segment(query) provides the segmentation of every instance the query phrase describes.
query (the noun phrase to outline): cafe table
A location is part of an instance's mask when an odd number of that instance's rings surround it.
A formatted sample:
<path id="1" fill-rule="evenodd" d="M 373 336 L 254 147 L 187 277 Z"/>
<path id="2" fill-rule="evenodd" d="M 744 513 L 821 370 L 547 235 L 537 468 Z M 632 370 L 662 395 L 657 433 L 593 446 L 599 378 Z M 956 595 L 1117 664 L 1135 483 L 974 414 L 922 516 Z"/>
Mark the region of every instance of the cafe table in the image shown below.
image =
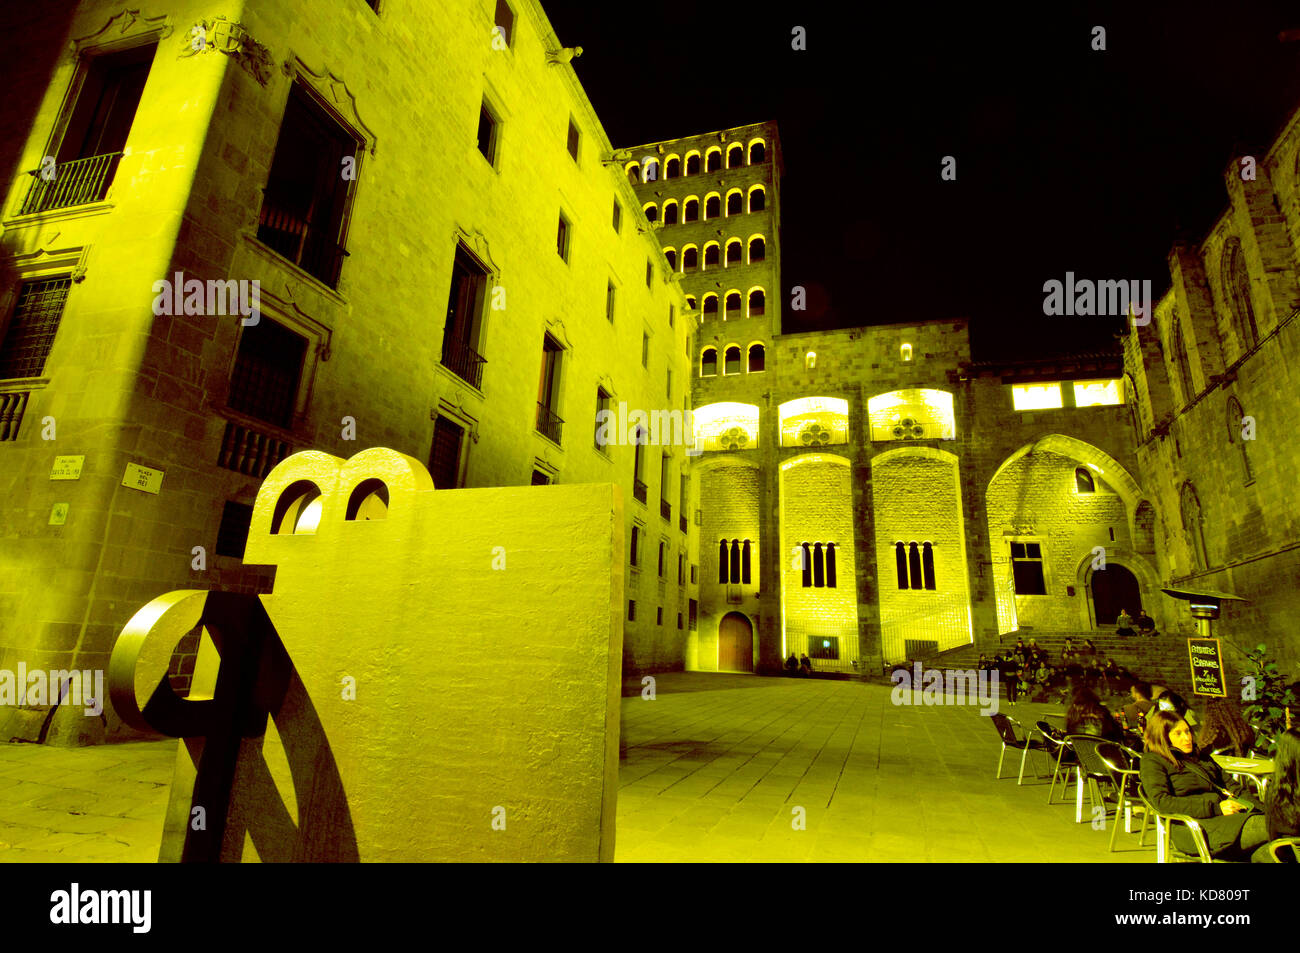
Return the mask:
<path id="1" fill-rule="evenodd" d="M 1267 779 L 1272 775 L 1274 768 L 1274 762 L 1270 759 L 1251 758 L 1218 753 L 1212 755 L 1214 761 L 1223 769 L 1225 773 L 1249 777 L 1254 784 L 1260 797 L 1263 797 Z"/>

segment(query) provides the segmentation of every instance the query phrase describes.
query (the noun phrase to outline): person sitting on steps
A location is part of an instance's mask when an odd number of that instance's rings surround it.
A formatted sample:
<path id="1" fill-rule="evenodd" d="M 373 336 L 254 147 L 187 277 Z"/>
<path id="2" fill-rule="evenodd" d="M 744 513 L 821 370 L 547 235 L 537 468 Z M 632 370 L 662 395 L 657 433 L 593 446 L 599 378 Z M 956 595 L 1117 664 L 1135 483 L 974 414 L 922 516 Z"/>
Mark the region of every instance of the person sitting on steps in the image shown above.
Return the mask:
<path id="1" fill-rule="evenodd" d="M 1125 609 L 1121 608 L 1116 623 L 1116 635 L 1122 637 L 1132 636 L 1136 634 L 1134 627 L 1135 623 L 1133 617 L 1129 615 Z"/>

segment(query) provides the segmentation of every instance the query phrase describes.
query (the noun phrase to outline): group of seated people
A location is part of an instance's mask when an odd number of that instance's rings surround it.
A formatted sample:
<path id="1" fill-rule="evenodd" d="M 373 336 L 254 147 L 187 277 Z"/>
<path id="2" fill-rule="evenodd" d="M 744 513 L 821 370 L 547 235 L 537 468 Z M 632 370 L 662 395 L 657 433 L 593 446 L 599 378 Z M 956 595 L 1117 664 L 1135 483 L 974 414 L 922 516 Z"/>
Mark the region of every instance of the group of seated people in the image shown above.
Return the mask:
<path id="1" fill-rule="evenodd" d="M 1140 758 L 1140 781 L 1149 801 L 1159 813 L 1187 815 L 1200 821 L 1211 856 L 1226 860 L 1272 861 L 1272 855 L 1263 845 L 1279 837 L 1300 836 L 1300 730 L 1290 728 L 1278 735 L 1273 773 L 1262 802 L 1238 782 L 1228 782 L 1211 754 L 1227 753 L 1246 758 L 1256 741 L 1255 733 L 1230 698 L 1207 698 L 1199 724 L 1183 698 L 1167 689 L 1139 681 L 1130 686 L 1132 703 L 1112 714 L 1090 689 L 1077 687 L 1066 715 L 1066 735 L 1090 735 L 1125 745 Z M 1197 852 L 1187 825 L 1175 824 L 1171 833 L 1177 847 L 1186 853 Z"/>
<path id="2" fill-rule="evenodd" d="M 981 653 L 977 664 L 980 669 L 997 670 L 1006 687 L 1008 701 L 1014 705 L 1022 694 L 1033 694 L 1033 701 L 1045 701 L 1054 689 L 1064 691 L 1067 684 L 1081 684 L 1089 689 L 1099 685 L 1110 691 L 1121 691 L 1134 681 L 1129 672 L 1094 646 L 1090 639 L 1076 647 L 1072 639 L 1066 639 L 1060 664 L 1053 664 L 1047 651 L 1038 646 L 1036 640 L 1032 639 L 1027 647 L 1021 639 L 1007 654 L 998 653 L 991 659 Z"/>
<path id="3" fill-rule="evenodd" d="M 1121 608 L 1116 623 L 1116 635 L 1126 637 L 1135 635 L 1155 635 L 1155 622 L 1144 610 L 1139 609 L 1139 615 L 1135 618 L 1127 613 L 1127 609 Z"/>
<path id="4" fill-rule="evenodd" d="M 812 675 L 813 671 L 809 657 L 805 654 L 797 659 L 793 652 L 786 661 L 784 665 L 787 675 L 804 677 Z"/>

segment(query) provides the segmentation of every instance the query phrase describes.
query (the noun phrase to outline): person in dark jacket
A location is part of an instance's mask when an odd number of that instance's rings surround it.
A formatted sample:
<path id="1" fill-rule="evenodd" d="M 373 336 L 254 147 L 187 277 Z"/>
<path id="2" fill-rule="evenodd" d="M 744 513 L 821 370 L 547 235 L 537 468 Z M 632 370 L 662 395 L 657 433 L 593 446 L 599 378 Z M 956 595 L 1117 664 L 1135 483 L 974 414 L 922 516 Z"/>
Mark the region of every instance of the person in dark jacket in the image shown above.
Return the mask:
<path id="1" fill-rule="evenodd" d="M 1081 688 L 1075 692 L 1066 716 L 1066 733 L 1070 735 L 1078 734 L 1104 738 L 1109 741 L 1122 742 L 1124 738 L 1123 731 L 1109 711 L 1103 707 L 1095 693 L 1085 688 Z"/>
<path id="2" fill-rule="evenodd" d="M 1276 741 L 1276 753 L 1274 757 L 1274 771 L 1266 796 L 1265 810 L 1269 839 L 1300 836 L 1300 729 L 1293 727 L 1278 735 Z M 1300 861 L 1300 850 L 1296 858 Z"/>
<path id="3" fill-rule="evenodd" d="M 1174 712 L 1154 710 L 1148 716 L 1144 741 L 1146 752 L 1141 760 L 1140 773 L 1142 787 L 1155 809 L 1163 814 L 1181 814 L 1197 819 L 1204 832 L 1210 854 L 1221 859 L 1246 860 L 1268 840 L 1267 824 L 1259 806 L 1246 795 L 1229 793 L 1220 766 L 1198 748 L 1191 727 Z M 1175 846 L 1185 853 L 1196 854 L 1191 832 L 1184 824 L 1174 824 L 1172 834 Z"/>

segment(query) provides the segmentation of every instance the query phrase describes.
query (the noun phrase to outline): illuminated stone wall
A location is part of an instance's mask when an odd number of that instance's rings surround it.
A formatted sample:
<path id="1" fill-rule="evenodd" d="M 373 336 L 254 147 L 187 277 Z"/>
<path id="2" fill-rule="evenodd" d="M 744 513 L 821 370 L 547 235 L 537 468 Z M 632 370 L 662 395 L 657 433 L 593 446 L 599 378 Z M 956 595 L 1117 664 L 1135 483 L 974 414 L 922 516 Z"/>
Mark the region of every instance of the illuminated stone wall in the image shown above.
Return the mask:
<path id="1" fill-rule="evenodd" d="M 723 457 L 705 464 L 698 477 L 702 507 L 702 524 L 699 529 L 699 585 L 700 601 L 698 631 L 690 634 L 698 670 L 718 671 L 718 628 L 720 619 L 732 610 L 744 613 L 754 625 L 754 643 L 756 654 L 759 646 L 758 599 L 762 576 L 759 569 L 768 565 L 774 557 L 766 552 L 760 517 L 761 475 L 759 468 Z M 751 539 L 751 584 L 733 586 L 719 583 L 719 541 L 723 539 Z M 728 602 L 728 587 L 741 595 L 738 603 Z"/>
<path id="2" fill-rule="evenodd" d="M 781 475 L 782 520 L 781 575 L 783 591 L 785 654 L 800 655 L 826 637 L 837 639 L 839 656 L 835 671 L 859 661 L 857 604 L 851 480 L 847 460 L 837 457 L 821 460 L 819 454 L 806 454 L 787 461 Z M 803 542 L 836 543 L 836 587 L 803 587 L 802 556 L 797 554 Z M 828 667 L 822 659 L 813 659 L 814 670 Z"/>

